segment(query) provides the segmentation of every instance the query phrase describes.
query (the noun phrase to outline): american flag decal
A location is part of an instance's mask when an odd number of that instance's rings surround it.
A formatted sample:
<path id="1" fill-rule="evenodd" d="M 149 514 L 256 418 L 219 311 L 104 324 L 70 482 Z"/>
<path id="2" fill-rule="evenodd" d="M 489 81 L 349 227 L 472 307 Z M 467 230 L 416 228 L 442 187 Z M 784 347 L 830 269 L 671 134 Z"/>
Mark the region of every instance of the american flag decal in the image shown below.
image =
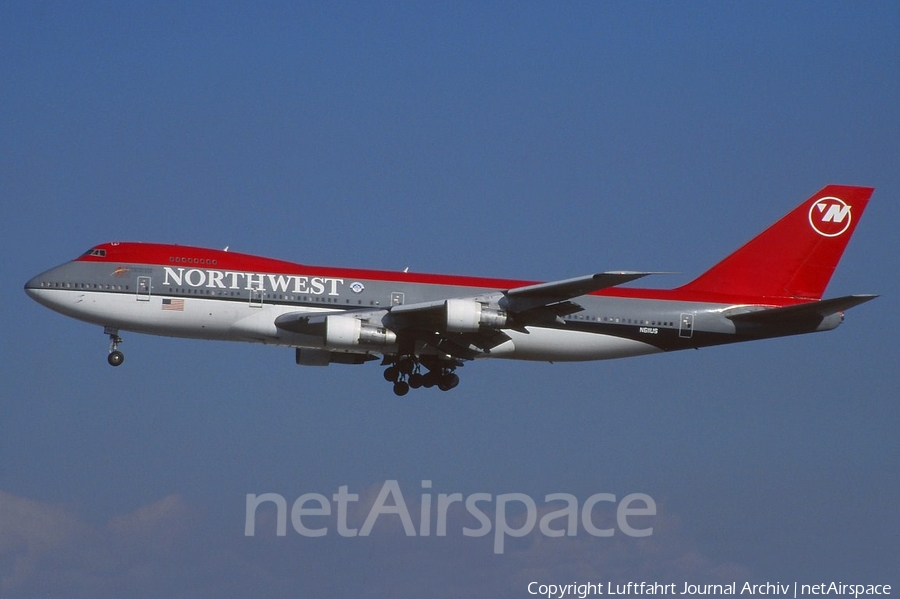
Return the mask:
<path id="1" fill-rule="evenodd" d="M 162 310 L 179 311 L 184 311 L 184 299 L 173 299 L 163 298 L 162 301 Z"/>

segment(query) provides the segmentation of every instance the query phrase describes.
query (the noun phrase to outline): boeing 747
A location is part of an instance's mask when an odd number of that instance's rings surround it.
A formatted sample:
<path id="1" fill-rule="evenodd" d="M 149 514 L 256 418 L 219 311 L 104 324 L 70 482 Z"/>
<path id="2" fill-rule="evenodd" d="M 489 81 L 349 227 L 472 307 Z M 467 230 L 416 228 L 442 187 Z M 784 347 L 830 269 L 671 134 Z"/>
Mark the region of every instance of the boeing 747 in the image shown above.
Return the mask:
<path id="1" fill-rule="evenodd" d="M 67 316 L 102 326 L 111 341 L 107 360 L 113 367 L 123 364 L 121 330 L 174 337 L 255 342 L 293 348 L 299 365 L 360 364 L 381 358 L 384 376 L 398 396 L 414 388 L 435 386 L 446 391 L 459 385 L 456 369 L 474 358 L 500 358 L 539 361 L 584 361 L 626 357 L 835 329 L 843 321 L 844 311 L 876 297 L 868 294 L 822 299 L 828 283 L 874 189 L 865 187 L 829 185 L 691 282 L 669 290 L 620 286 L 655 273 L 610 270 L 552 282 L 544 282 L 313 266 L 222 250 L 156 243 L 113 242 L 97 245 L 72 261 L 37 275 L 25 284 L 26 293 L 40 303 Z"/>

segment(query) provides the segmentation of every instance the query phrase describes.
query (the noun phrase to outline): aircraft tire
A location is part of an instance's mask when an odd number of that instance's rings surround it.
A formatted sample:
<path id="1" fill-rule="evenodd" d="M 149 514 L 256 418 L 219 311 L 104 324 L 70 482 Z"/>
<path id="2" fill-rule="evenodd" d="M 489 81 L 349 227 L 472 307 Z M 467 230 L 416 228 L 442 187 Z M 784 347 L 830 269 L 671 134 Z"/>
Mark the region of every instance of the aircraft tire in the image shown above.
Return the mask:
<path id="1" fill-rule="evenodd" d="M 115 350 L 110 352 L 108 356 L 108 363 L 112 366 L 119 366 L 123 363 L 124 359 L 124 355 L 120 350 Z"/>
<path id="2" fill-rule="evenodd" d="M 400 373 L 399 369 L 395 366 L 390 366 L 384 370 L 384 377 L 386 381 L 396 383 L 399 379 Z"/>
<path id="3" fill-rule="evenodd" d="M 409 384 L 404 381 L 399 381 L 394 384 L 393 389 L 394 393 L 398 396 L 402 396 L 406 395 L 409 391 Z"/>
<path id="4" fill-rule="evenodd" d="M 443 391 L 448 391 L 458 386 L 459 382 L 459 377 L 454 373 L 448 373 L 441 376 L 438 384 L 439 388 Z"/>

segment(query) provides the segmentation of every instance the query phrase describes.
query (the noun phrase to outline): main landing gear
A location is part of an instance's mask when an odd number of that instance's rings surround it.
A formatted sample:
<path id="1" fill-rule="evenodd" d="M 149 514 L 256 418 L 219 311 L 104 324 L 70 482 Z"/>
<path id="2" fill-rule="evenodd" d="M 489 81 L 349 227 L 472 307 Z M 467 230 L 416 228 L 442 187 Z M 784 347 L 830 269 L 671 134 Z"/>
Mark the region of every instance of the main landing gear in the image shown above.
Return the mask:
<path id="1" fill-rule="evenodd" d="M 421 360 L 411 355 L 403 355 L 391 361 L 385 360 L 385 364 L 389 364 L 384 373 L 384 379 L 393 384 L 393 391 L 398 396 L 404 396 L 412 389 L 437 387 L 443 391 L 448 391 L 456 387 L 459 383 L 459 376 L 455 374 L 456 362 L 446 360 Z M 423 364 L 428 372 L 422 373 Z"/>
<path id="2" fill-rule="evenodd" d="M 118 336 L 118 330 L 110 327 L 106 327 L 103 332 L 108 335 L 110 340 L 110 348 L 107 360 L 111 366 L 118 366 L 122 364 L 124 360 L 124 354 L 118 348 L 118 344 L 122 342 L 122 338 Z"/>

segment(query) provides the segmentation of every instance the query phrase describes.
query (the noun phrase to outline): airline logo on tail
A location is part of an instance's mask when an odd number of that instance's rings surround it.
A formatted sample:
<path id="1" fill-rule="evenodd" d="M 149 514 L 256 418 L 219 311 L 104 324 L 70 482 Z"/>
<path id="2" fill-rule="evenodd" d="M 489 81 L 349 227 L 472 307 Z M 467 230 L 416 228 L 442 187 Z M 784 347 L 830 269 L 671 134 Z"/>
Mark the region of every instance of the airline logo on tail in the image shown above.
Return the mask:
<path id="1" fill-rule="evenodd" d="M 842 234 L 849 228 L 851 221 L 851 207 L 841 199 L 834 197 L 825 197 L 816 201 L 811 205 L 809 213 L 809 221 L 813 229 L 822 236 L 829 237 L 836 237 Z"/>

